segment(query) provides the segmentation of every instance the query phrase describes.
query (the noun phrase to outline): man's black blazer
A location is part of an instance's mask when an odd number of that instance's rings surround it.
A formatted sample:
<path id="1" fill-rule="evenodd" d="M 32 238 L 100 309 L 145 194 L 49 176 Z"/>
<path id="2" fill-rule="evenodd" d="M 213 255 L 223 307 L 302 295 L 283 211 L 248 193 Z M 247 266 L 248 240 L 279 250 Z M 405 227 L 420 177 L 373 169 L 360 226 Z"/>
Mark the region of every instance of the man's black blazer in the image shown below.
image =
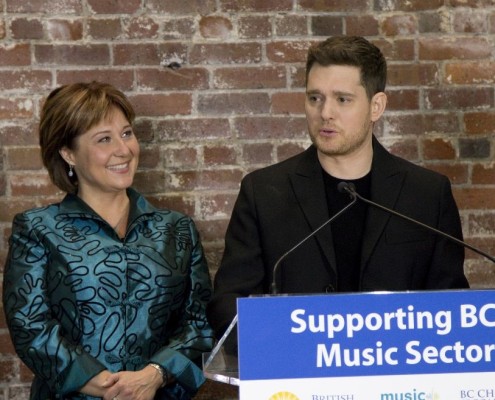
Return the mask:
<path id="1" fill-rule="evenodd" d="M 221 334 L 235 315 L 237 297 L 269 292 L 274 264 L 283 254 L 329 218 L 321 167 L 317 158 L 316 148 L 312 145 L 304 152 L 280 163 L 250 173 L 243 180 L 226 234 L 224 256 L 215 278 L 214 295 L 207 311 L 210 322 L 217 333 Z M 365 224 L 360 271 L 360 291 L 392 291 L 467 288 L 468 284 L 463 271 L 464 248 L 426 229 L 370 206 Z M 456 237 L 462 240 L 462 233 L 459 213 L 453 197 L 449 180 L 444 176 L 392 155 L 373 137 L 373 158 L 371 172 L 371 200 Z M 280 265 L 276 283 L 280 293 L 321 293 L 332 289 L 338 292 L 339 286 L 330 224 L 287 256 Z"/>

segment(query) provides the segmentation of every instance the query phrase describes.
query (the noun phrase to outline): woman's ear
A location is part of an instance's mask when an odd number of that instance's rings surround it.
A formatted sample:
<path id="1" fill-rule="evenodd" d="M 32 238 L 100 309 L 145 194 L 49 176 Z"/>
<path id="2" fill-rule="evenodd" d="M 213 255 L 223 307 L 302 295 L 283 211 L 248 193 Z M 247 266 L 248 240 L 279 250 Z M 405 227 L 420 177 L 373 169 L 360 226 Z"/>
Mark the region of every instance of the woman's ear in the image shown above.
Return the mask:
<path id="1" fill-rule="evenodd" d="M 64 159 L 67 164 L 71 165 L 75 165 L 74 160 L 73 154 L 71 150 L 70 150 L 65 146 L 59 150 L 59 152 L 60 156 Z"/>
<path id="2" fill-rule="evenodd" d="M 374 95 L 371 100 L 371 118 L 372 122 L 375 122 L 381 117 L 385 110 L 387 102 L 387 97 L 385 93 L 383 92 L 379 92 Z"/>

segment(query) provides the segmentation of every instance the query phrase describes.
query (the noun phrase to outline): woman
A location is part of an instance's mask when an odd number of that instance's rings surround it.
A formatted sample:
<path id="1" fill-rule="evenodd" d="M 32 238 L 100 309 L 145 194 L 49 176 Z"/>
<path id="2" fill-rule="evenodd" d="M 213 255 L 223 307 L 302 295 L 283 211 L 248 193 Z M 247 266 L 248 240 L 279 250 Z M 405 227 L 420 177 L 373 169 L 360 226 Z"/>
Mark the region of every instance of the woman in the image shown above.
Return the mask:
<path id="1" fill-rule="evenodd" d="M 212 334 L 205 317 L 205 306 L 212 294 L 207 265 L 195 225 L 189 217 L 173 211 L 156 209 L 131 187 L 139 160 L 139 144 L 133 132 L 134 111 L 126 96 L 111 85 L 93 82 L 66 85 L 54 90 L 43 105 L 40 121 L 40 144 L 43 161 L 54 183 L 68 195 L 59 203 L 27 211 L 15 217 L 5 269 L 3 299 L 8 326 L 18 355 L 35 374 L 30 399 L 87 399 L 102 398 L 106 400 L 190 399 L 204 381 L 202 370 L 193 362 L 212 347 Z"/>

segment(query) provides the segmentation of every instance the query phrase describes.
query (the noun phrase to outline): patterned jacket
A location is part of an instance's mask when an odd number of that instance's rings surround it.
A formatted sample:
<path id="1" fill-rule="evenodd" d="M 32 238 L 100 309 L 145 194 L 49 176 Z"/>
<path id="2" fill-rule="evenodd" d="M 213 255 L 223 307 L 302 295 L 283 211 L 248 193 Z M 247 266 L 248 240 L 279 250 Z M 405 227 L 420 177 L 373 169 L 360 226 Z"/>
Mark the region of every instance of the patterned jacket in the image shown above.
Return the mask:
<path id="1" fill-rule="evenodd" d="M 3 299 L 6 318 L 15 348 L 19 356 L 35 375 L 31 391 L 31 399 L 93 399 L 76 391 L 102 370 L 117 371 L 142 369 L 148 362 L 155 362 L 167 369 L 176 379 L 176 384 L 158 391 L 155 399 L 189 399 L 204 381 L 202 371 L 196 364 L 203 352 L 210 350 L 213 343 L 212 333 L 205 316 L 205 307 L 211 296 L 211 285 L 207 265 L 196 227 L 190 218 L 177 212 L 157 209 L 134 190 L 128 189 L 131 204 L 126 236 L 121 240 L 110 226 L 77 196 L 69 194 L 59 203 L 27 211 L 15 217 L 4 275 Z"/>

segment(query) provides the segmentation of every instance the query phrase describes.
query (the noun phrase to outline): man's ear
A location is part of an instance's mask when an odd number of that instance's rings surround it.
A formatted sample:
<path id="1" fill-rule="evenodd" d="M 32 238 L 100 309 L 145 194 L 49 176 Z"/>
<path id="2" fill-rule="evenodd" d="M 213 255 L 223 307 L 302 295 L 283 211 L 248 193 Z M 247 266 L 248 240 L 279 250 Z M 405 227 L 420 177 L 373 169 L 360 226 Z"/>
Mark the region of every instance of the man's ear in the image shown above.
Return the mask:
<path id="1" fill-rule="evenodd" d="M 372 122 L 375 122 L 381 117 L 385 110 L 387 102 L 387 97 L 385 93 L 383 92 L 379 92 L 374 95 L 371 100 L 371 118 Z"/>
<path id="2" fill-rule="evenodd" d="M 65 146 L 59 150 L 59 152 L 60 156 L 70 165 L 75 165 L 73 154 L 74 153 Z"/>

